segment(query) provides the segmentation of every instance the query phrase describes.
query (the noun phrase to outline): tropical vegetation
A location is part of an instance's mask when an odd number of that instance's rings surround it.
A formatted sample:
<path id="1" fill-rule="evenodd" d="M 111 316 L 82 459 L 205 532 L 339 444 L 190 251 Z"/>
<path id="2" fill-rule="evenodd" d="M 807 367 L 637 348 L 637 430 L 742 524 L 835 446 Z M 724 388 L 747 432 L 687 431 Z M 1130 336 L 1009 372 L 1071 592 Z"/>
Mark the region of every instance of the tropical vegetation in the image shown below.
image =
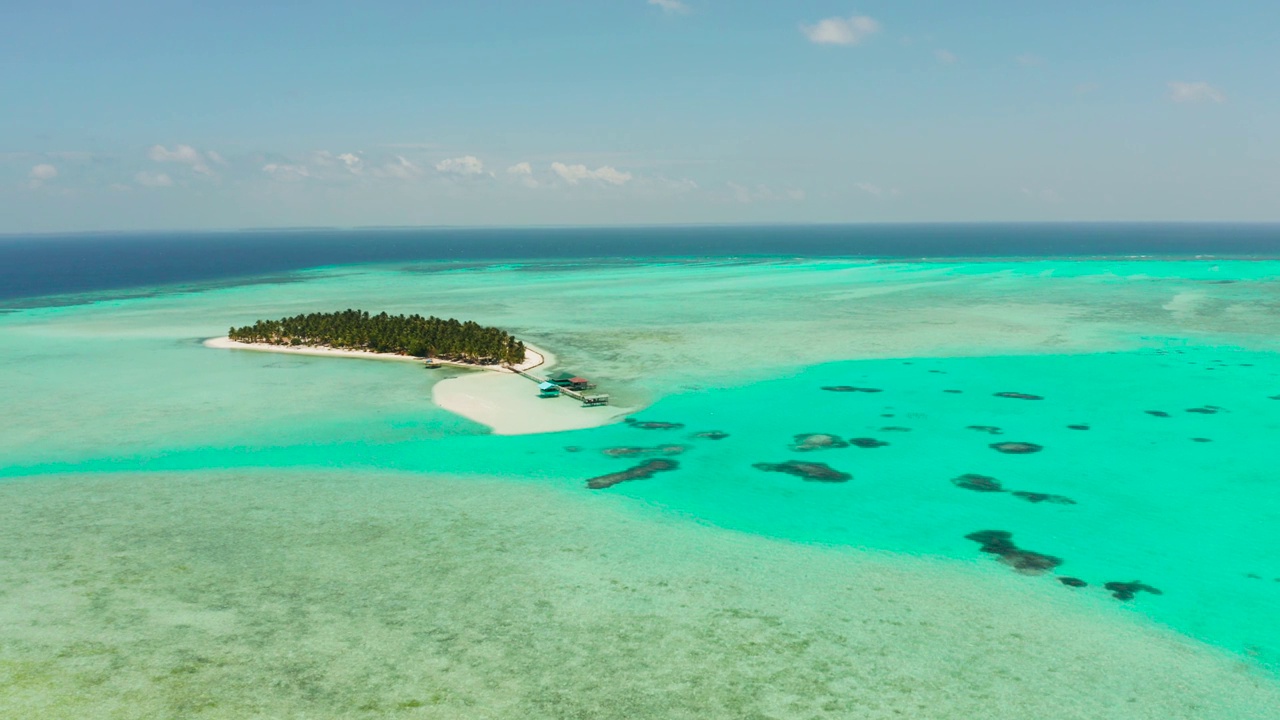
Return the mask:
<path id="1" fill-rule="evenodd" d="M 350 309 L 331 313 L 312 313 L 274 320 L 260 320 L 252 325 L 230 329 L 229 338 L 240 342 L 295 346 L 316 346 L 397 354 L 477 364 L 517 364 L 524 360 L 525 348 L 523 343 L 499 328 L 482 326 L 474 322 L 417 315 L 390 315 L 384 312 L 374 315 L 364 311 Z"/>

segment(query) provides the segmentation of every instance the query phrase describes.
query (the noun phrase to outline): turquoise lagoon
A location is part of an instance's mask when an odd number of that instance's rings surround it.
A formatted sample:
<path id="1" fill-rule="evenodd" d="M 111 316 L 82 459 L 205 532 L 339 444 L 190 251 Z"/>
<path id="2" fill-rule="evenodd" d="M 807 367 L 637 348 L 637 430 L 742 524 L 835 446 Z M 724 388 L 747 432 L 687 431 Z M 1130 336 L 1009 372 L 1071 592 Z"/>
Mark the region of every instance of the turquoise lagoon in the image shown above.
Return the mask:
<path id="1" fill-rule="evenodd" d="M 1280 640 L 1280 263 L 1236 260 L 1053 260 L 946 263 L 720 260 L 339 266 L 276 278 L 35 302 L 0 316 L 0 536 L 0 709 L 11 716 L 83 717 L 1280 717 Z M 626 423 L 566 433 L 503 437 L 430 405 L 431 385 L 453 374 L 405 364 L 208 350 L 199 341 L 258 317 L 348 307 L 456 315 L 500 325 L 558 354 L 562 365 L 593 377 L 622 403 L 644 406 L 635 418 L 681 425 L 653 430 Z M 607 448 L 681 446 L 677 469 L 598 492 L 584 481 L 643 461 L 604 455 Z M 964 536 L 982 530 L 1009 531 L 1018 547 L 1062 559 L 1053 573 L 1018 574 Z M 753 467 L 793 460 L 821 462 L 853 475 L 847 483 L 818 483 Z M 1072 504 L 965 490 L 951 481 L 967 472 L 996 478 L 1008 490 L 1054 495 Z M 876 438 L 887 445 L 795 451 L 795 435 Z M 1120 602 L 1101 586 L 1133 580 L 1160 590 Z M 1001 441 L 1037 443 L 1042 451 L 1018 456 L 991 449 Z M 1056 575 L 1088 582 L 1069 589 Z"/>

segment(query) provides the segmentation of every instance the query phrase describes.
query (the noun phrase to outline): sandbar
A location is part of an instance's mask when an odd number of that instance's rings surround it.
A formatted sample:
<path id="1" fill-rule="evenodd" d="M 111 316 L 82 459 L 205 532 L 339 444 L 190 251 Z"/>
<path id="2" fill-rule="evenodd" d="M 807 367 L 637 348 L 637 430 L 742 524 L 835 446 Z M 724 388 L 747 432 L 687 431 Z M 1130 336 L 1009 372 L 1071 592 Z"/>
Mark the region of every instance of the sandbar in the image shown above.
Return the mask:
<path id="1" fill-rule="evenodd" d="M 515 366 L 479 365 L 438 360 L 438 364 L 470 370 L 485 371 L 444 378 L 433 385 L 431 401 L 438 407 L 489 427 L 496 435 L 511 435 L 546 433 L 591 428 L 617 422 L 637 409 L 608 406 L 585 408 L 570 397 L 539 398 L 535 382 L 516 373 L 553 366 L 557 360 L 549 351 L 526 344 L 525 362 Z M 264 343 L 244 343 L 222 337 L 205 340 L 203 344 L 211 348 L 314 356 L 424 363 L 425 359 L 403 355 L 312 346 L 283 346 Z"/>
<path id="2" fill-rule="evenodd" d="M 570 397 L 539 398 L 535 383 L 517 374 L 471 373 L 464 375 L 442 379 L 432 387 L 432 400 L 437 406 L 487 426 L 497 435 L 518 435 L 584 429 L 618 422 L 636 409 L 612 406 L 584 407 Z"/>

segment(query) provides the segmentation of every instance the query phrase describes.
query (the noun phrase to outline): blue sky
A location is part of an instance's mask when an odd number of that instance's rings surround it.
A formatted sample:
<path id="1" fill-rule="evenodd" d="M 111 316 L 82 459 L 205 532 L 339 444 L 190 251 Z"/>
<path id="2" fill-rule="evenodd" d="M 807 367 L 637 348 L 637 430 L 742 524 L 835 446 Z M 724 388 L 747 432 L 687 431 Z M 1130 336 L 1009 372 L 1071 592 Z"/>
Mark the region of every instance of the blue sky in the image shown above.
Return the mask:
<path id="1" fill-rule="evenodd" d="M 909 1 L 613 0 L 606 2 L 393 1 L 218 2 L 54 0 L 7 4 L 0 29 L 0 232 L 339 225 L 1116 220 L 1280 220 L 1280 2 L 1150 2 Z"/>

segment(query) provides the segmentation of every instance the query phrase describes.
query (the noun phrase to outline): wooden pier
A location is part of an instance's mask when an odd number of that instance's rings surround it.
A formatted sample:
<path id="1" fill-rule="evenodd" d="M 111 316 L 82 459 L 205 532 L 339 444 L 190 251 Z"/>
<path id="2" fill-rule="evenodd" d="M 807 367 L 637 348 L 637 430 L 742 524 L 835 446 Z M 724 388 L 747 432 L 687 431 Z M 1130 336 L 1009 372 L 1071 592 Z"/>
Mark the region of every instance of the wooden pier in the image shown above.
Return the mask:
<path id="1" fill-rule="evenodd" d="M 559 389 L 559 394 L 571 397 L 581 402 L 584 407 L 604 406 L 609 404 L 609 396 L 605 394 L 589 394 L 561 385 Z M 515 369 L 513 371 L 540 386 L 552 381 L 529 372 Z M 594 387 L 593 384 L 587 387 Z"/>

